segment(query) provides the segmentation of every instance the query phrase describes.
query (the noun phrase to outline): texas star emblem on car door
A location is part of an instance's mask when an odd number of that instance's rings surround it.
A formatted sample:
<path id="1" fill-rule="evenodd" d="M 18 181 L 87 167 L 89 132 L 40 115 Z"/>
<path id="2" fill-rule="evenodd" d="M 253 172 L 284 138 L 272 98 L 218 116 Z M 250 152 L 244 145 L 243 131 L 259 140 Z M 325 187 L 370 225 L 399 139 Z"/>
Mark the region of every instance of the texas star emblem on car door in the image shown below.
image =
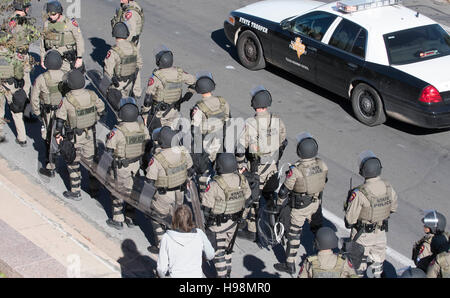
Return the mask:
<path id="1" fill-rule="evenodd" d="M 300 37 L 296 37 L 295 41 L 291 41 L 290 45 L 289 47 L 297 52 L 297 55 L 300 60 L 300 56 L 304 54 L 306 51 L 305 52 L 306 47 L 305 46 L 302 42 L 301 38 Z"/>

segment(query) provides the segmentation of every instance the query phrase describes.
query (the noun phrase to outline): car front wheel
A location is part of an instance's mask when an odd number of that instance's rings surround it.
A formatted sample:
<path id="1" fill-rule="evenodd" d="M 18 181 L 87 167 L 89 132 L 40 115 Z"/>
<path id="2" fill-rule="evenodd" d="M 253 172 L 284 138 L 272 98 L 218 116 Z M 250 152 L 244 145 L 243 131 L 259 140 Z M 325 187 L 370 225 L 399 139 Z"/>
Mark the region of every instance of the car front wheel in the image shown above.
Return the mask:
<path id="1" fill-rule="evenodd" d="M 237 44 L 237 50 L 240 61 L 245 67 L 251 70 L 257 70 L 265 68 L 265 61 L 261 44 L 258 38 L 254 32 L 247 30 L 240 35 Z"/>
<path id="2" fill-rule="evenodd" d="M 376 126 L 381 124 L 386 121 L 386 115 L 384 111 L 383 103 L 378 93 L 375 89 L 368 85 L 364 83 L 359 83 L 354 89 L 351 96 L 352 106 L 355 115 L 358 120 L 363 123 L 369 126 Z"/>

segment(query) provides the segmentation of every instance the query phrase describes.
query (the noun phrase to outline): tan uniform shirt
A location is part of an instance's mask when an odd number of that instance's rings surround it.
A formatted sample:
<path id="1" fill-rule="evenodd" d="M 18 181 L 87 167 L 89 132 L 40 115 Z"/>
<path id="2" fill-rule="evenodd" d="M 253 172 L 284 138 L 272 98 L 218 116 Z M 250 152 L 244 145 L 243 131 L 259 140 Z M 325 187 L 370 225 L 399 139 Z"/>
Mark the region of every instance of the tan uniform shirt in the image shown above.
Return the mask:
<path id="1" fill-rule="evenodd" d="M 75 114 L 76 112 L 75 107 L 64 97 L 61 105 L 57 111 L 56 113 L 56 117 L 66 121 L 68 118 L 68 113 L 72 113 Z M 85 89 L 78 89 L 80 90 L 75 90 L 71 91 L 73 95 L 77 98 L 81 105 L 88 105 L 90 102 L 90 93 Z M 97 113 L 100 113 L 104 111 L 105 107 L 104 102 L 96 95 L 95 94 L 96 99 L 96 103 Z"/>
<path id="2" fill-rule="evenodd" d="M 128 5 L 127 4 L 126 12 L 124 12 L 124 21 L 126 24 L 129 30 L 130 34 L 127 40 L 131 41 L 133 37 L 137 36 L 139 32 L 138 31 L 138 24 L 142 24 L 142 19 L 140 15 L 136 10 L 132 9 L 130 9 L 130 7 L 134 7 L 138 10 L 142 10 L 142 9 L 139 4 L 135 1 L 130 1 Z"/>
<path id="3" fill-rule="evenodd" d="M 430 264 L 427 271 L 427 278 L 434 278 L 443 277 L 443 272 L 445 269 L 450 276 L 450 252 L 444 252 L 439 254 L 438 255 Z"/>
<path id="4" fill-rule="evenodd" d="M 223 129 L 223 123 L 221 119 L 214 118 L 208 119 L 205 113 L 196 105 L 193 109 L 191 113 L 191 125 L 195 127 L 199 127 L 201 134 L 205 134 L 209 131 L 214 131 L 212 132 L 218 131 Z M 221 104 L 219 100 L 216 96 L 211 96 L 202 98 L 202 102 L 210 109 L 213 111 L 219 110 Z M 224 121 L 228 121 L 230 117 L 230 107 L 227 101 L 224 107 L 224 111 L 225 117 Z"/>
<path id="5" fill-rule="evenodd" d="M 320 268 L 324 270 L 330 270 L 334 268 L 339 257 L 330 250 L 324 250 L 318 252 L 318 259 L 320 263 Z M 342 278 L 353 278 L 357 277 L 355 270 L 351 263 L 348 259 L 344 261 L 342 270 L 340 276 Z M 306 259 L 299 272 L 299 278 L 313 278 L 313 267 L 311 263 Z"/>
<path id="6" fill-rule="evenodd" d="M 40 108 L 41 100 L 42 96 L 48 96 L 49 90 L 43 73 L 36 78 L 36 79 L 32 88 L 30 102 L 31 100 L 32 110 L 35 115 L 40 115 Z M 60 70 L 48 70 L 48 71 L 53 82 L 60 82 L 63 80 L 64 72 Z M 42 104 L 44 103 L 42 100 Z"/>
<path id="7" fill-rule="evenodd" d="M 114 128 L 108 135 L 105 146 L 108 148 L 115 150 L 115 155 L 119 151 L 123 151 L 126 149 L 122 149 L 126 147 L 126 139 L 124 135 L 120 129 Z M 125 128 L 131 132 L 138 131 L 140 130 L 140 124 L 137 122 L 122 122 L 118 125 Z M 147 128 L 144 130 L 145 136 L 145 141 L 149 140 L 150 136 Z M 122 157 L 124 156 L 120 156 L 118 157 Z M 118 149 L 121 148 L 121 150 Z"/>
<path id="8" fill-rule="evenodd" d="M 187 165 L 187 170 L 193 166 L 193 162 L 191 157 L 187 149 L 183 146 L 177 146 L 170 148 L 166 149 L 162 149 L 161 152 L 167 160 L 168 162 L 173 163 L 178 162 L 181 158 L 181 154 L 182 150 L 185 153 Z M 156 158 L 152 158 L 147 169 L 147 173 L 146 177 L 151 180 L 157 180 L 161 177 L 165 177 L 166 175 L 165 171 L 163 167 Z"/>
<path id="9" fill-rule="evenodd" d="M 76 20 L 75 19 L 69 20 L 63 14 L 58 22 L 66 22 L 66 26 L 65 31 L 70 31 L 73 35 L 76 42 L 76 47 L 77 57 L 81 57 L 84 55 L 85 49 L 84 39 L 83 38 L 82 33 Z M 46 51 L 44 41 L 45 36 L 42 36 L 40 46 L 40 56 L 45 57 Z M 57 50 L 62 56 L 63 53 L 73 49 L 66 46 L 53 49 Z M 48 27 L 49 21 L 47 20 L 44 24 L 44 33 Z"/>
<path id="10" fill-rule="evenodd" d="M 121 63 L 120 55 L 115 51 L 111 49 L 108 53 L 104 61 L 104 73 L 108 75 L 111 79 L 115 74 L 114 69 L 117 65 Z M 136 47 L 130 42 L 126 40 L 118 39 L 116 44 L 124 53 L 126 55 L 131 55 Z M 139 51 L 136 51 L 137 55 L 137 67 L 141 70 L 143 66 L 143 62 L 142 57 Z"/>

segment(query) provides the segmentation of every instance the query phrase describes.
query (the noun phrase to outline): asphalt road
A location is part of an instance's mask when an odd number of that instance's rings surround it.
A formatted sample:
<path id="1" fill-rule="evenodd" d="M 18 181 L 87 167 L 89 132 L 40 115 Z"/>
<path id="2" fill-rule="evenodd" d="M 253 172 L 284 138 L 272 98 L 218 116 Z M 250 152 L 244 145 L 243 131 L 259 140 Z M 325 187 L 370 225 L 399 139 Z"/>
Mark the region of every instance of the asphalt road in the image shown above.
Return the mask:
<path id="1" fill-rule="evenodd" d="M 174 52 L 175 63 L 191 73 L 204 70 L 211 71 L 217 84 L 215 94 L 223 96 L 230 102 L 233 116 L 247 118 L 254 114 L 250 106 L 250 89 L 262 83 L 271 93 L 274 100 L 272 110 L 280 115 L 287 126 L 289 145 L 282 159 L 282 164 L 295 161 L 295 138 L 298 133 L 308 131 L 318 140 L 320 155 L 329 166 L 329 181 L 324 192 L 324 207 L 327 220 L 326 224 L 335 228 L 341 237 L 348 236 L 348 231 L 343 228 L 343 205 L 352 175 L 354 185 L 361 179 L 357 177 L 357 159 L 360 152 L 370 148 L 381 159 L 383 166 L 382 177 L 390 181 L 399 195 L 398 212 L 391 216 L 388 238 L 389 247 L 387 268 L 399 270 L 408 265 L 412 244 L 423 235 L 421 220 L 423 210 L 436 209 L 449 217 L 450 213 L 449 193 L 450 159 L 450 130 L 433 130 L 423 129 L 392 120 L 383 125 L 375 127 L 366 127 L 353 117 L 350 104 L 345 99 L 297 78 L 279 69 L 269 66 L 264 70 L 253 72 L 246 69 L 238 62 L 236 52 L 227 40 L 223 31 L 223 22 L 230 11 L 257 1 L 239 0 L 218 1 L 202 0 L 172 0 L 158 1 L 140 0 L 145 12 L 145 28 L 141 46 L 145 65 L 142 75 L 143 87 L 155 66 L 153 51 L 159 44 L 164 44 Z M 140 217 L 140 229 L 117 231 L 106 226 L 105 221 L 111 212 L 105 190 L 97 202 L 84 192 L 82 202 L 65 201 L 61 193 L 68 187 L 68 175 L 63 163 L 59 164 L 59 175 L 50 181 L 37 173 L 43 155 L 38 158 L 38 150 L 43 154 L 44 148 L 38 125 L 34 123 L 27 126 L 29 140 L 27 148 L 20 148 L 14 142 L 14 134 L 7 130 L 9 142 L 2 145 L 0 155 L 66 202 L 67 206 L 75 209 L 110 236 L 120 241 L 128 238 L 133 240 L 142 254 L 148 254 L 146 248 L 152 237 L 149 225 Z M 86 42 L 85 61 L 88 69 L 100 69 L 108 49 L 114 42 L 111 36 L 110 20 L 119 2 L 110 0 L 81 1 L 81 13 L 78 19 Z M 279 246 L 272 250 L 258 248 L 256 244 L 238 238 L 233 261 L 233 277 L 280 277 L 273 268 L 273 263 L 283 260 L 283 252 Z M 412 7 L 450 27 L 450 6 L 447 1 L 404 1 L 405 6 Z M 312 250 L 311 235 L 307 230 L 302 237 L 303 249 L 309 254 Z M 199 96 L 195 97 L 181 109 L 185 117 Z M 97 135 L 102 141 L 108 131 L 103 125 Z M 34 7 L 34 14 L 39 15 L 42 3 Z M 110 127 L 114 123 L 111 117 L 105 124 Z M 87 179 L 83 179 L 83 186 L 87 191 Z"/>

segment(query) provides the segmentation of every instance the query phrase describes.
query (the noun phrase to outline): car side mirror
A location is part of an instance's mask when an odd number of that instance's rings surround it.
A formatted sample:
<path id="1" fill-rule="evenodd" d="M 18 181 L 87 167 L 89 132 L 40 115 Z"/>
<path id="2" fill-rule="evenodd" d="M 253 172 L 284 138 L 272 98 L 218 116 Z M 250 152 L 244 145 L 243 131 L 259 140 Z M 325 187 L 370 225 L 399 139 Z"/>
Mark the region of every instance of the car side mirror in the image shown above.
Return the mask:
<path id="1" fill-rule="evenodd" d="M 289 20 L 285 20 L 281 21 L 280 25 L 283 30 L 291 30 L 292 26 L 292 22 Z"/>

